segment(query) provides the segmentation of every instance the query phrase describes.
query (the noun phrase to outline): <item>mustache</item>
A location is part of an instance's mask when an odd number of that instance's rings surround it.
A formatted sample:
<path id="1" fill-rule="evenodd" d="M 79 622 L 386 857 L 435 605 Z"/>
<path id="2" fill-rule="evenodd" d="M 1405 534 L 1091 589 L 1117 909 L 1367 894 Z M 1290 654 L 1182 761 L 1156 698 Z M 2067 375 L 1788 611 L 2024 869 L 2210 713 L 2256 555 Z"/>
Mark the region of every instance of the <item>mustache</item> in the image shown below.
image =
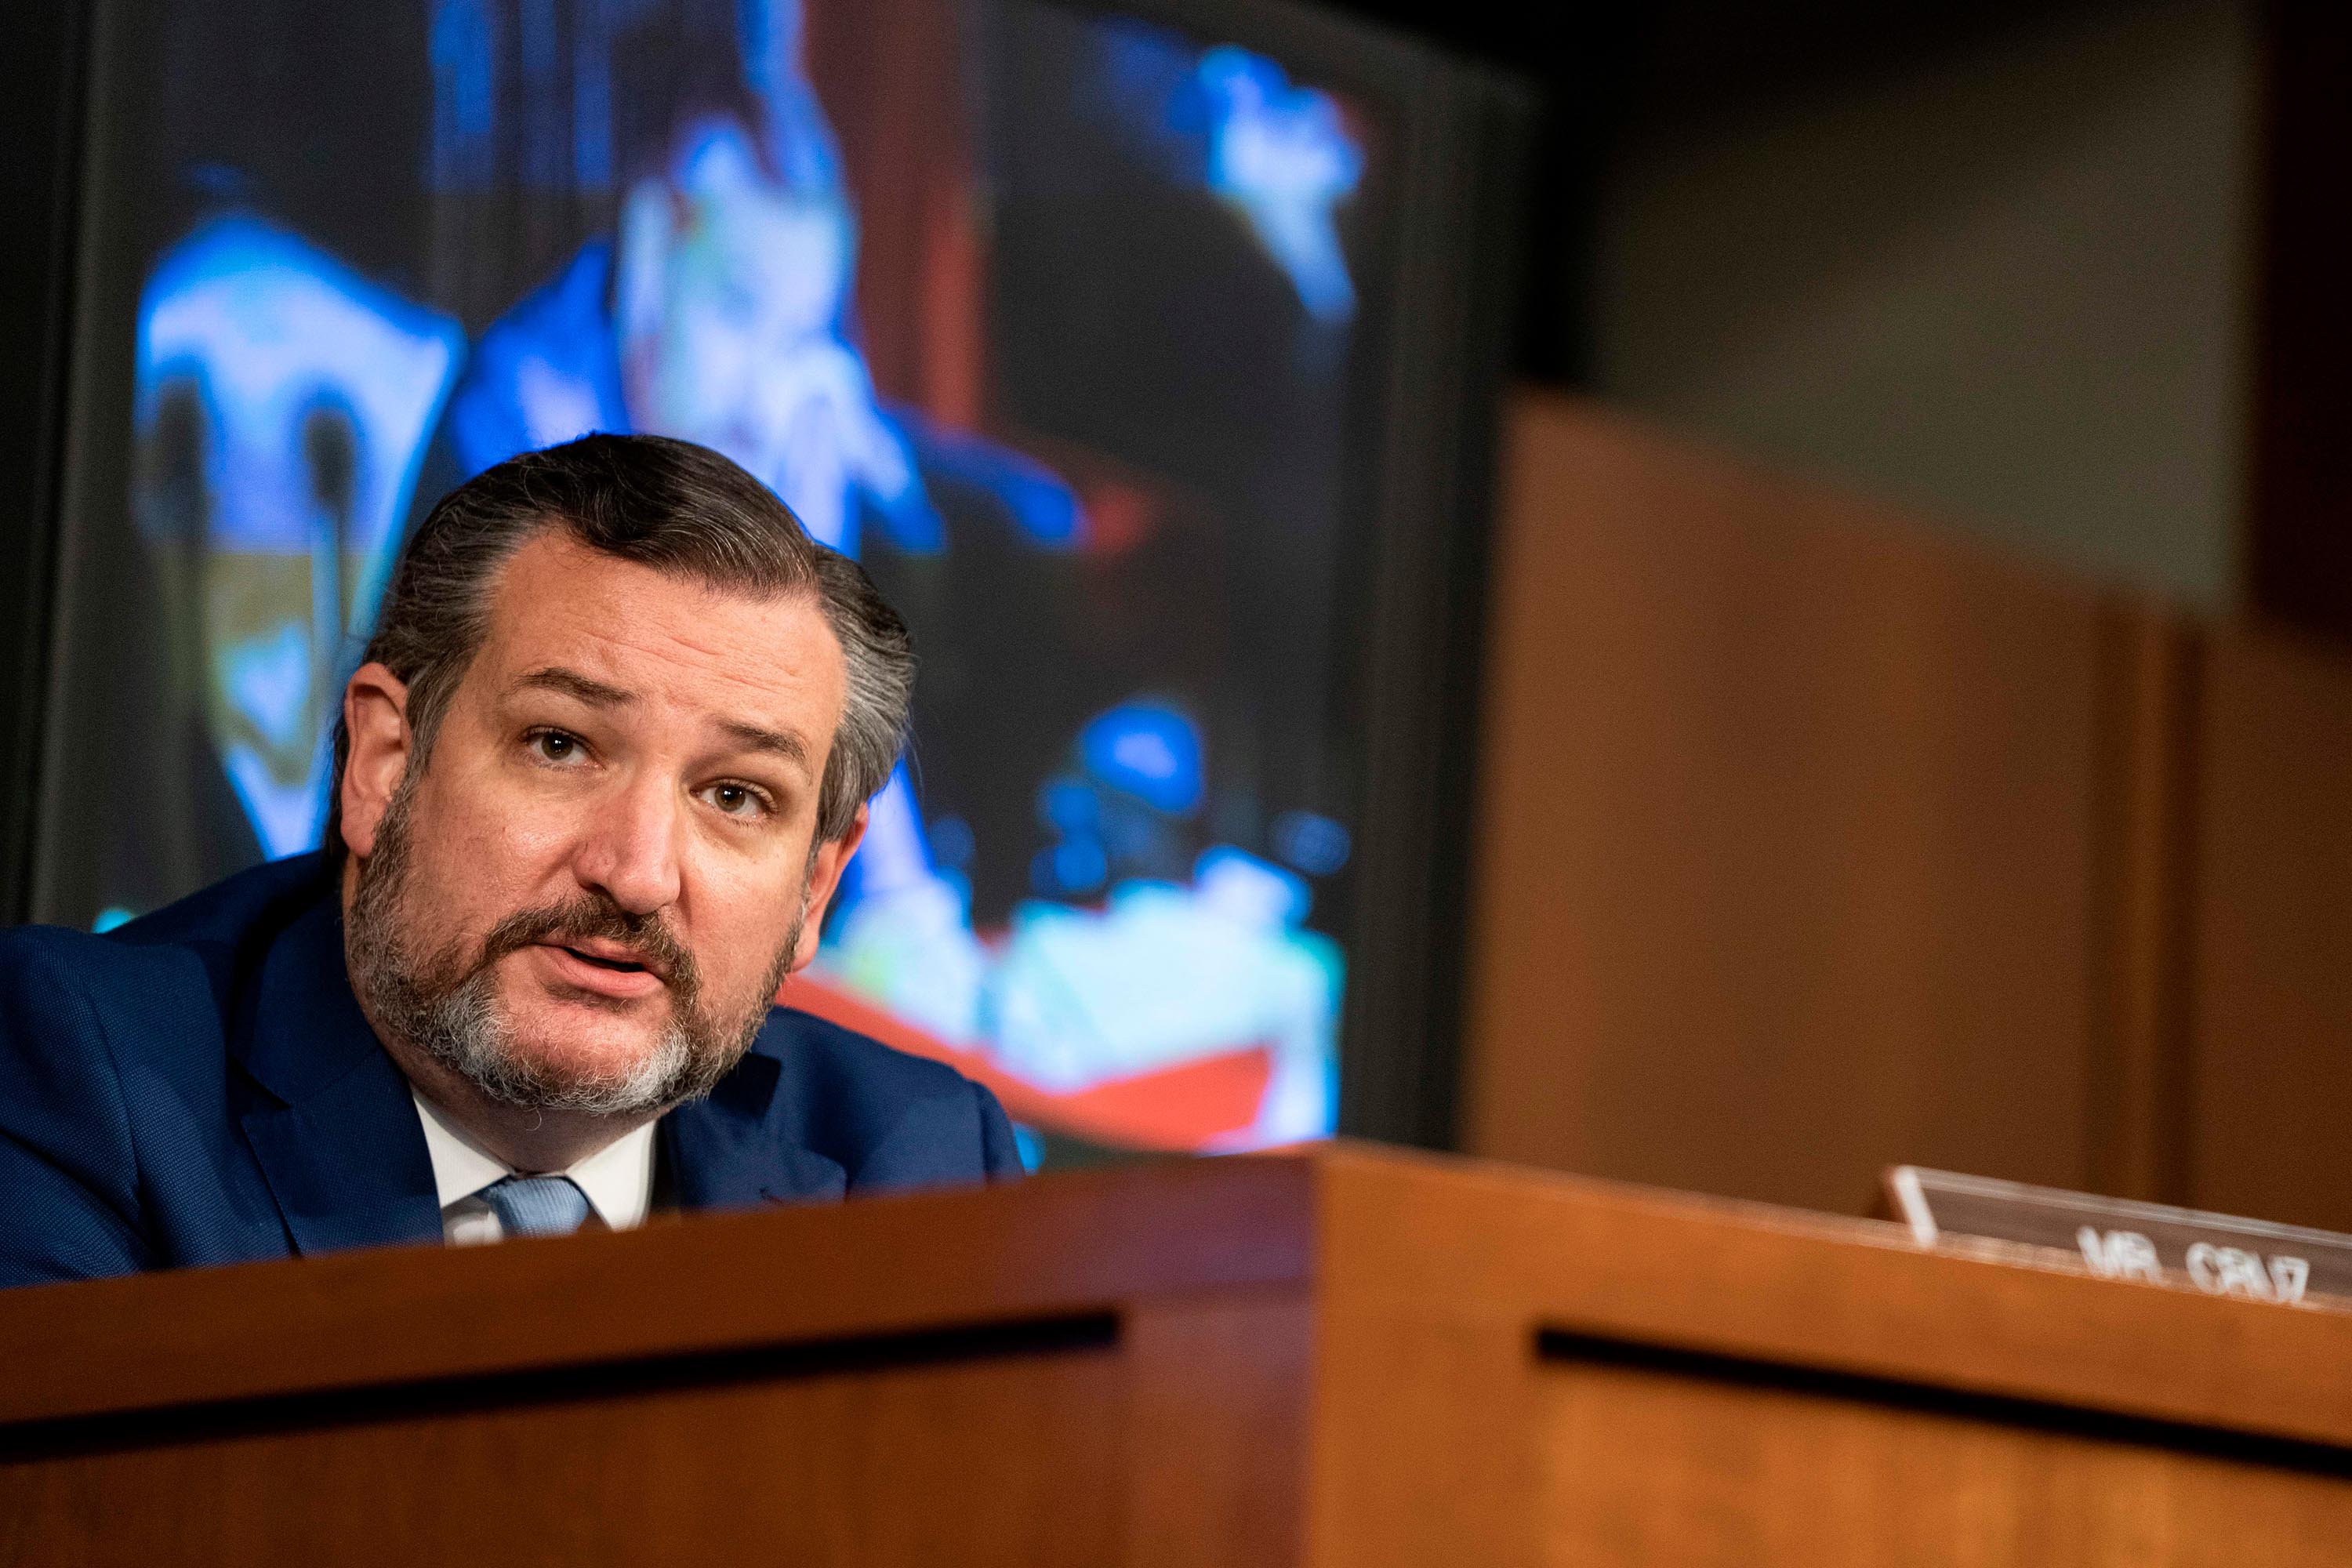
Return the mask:
<path id="1" fill-rule="evenodd" d="M 699 994 L 699 975 L 693 956 L 656 913 L 637 914 L 622 908 L 607 895 L 591 891 L 562 903 L 518 911 L 501 920 L 485 938 L 478 967 L 484 970 L 509 952 L 541 943 L 563 945 L 587 939 L 619 942 L 627 948 L 630 958 L 662 977 L 680 1004 L 690 1005 Z"/>

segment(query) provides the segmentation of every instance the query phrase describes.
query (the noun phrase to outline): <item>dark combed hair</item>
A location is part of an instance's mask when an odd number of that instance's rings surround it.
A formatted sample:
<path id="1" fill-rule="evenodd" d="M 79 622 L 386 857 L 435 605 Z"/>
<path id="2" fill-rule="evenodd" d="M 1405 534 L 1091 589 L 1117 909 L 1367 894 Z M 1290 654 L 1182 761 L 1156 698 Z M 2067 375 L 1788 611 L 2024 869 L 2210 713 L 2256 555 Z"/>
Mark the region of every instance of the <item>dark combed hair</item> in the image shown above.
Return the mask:
<path id="1" fill-rule="evenodd" d="M 792 511 L 767 488 L 727 458 L 701 447 L 666 437 L 597 434 L 499 463 L 451 491 L 434 507 L 404 546 L 363 659 L 383 664 L 407 687 L 406 717 L 415 746 L 411 767 L 422 766 L 465 672 L 488 637 L 494 587 L 500 569 L 528 540 L 552 530 L 602 553 L 718 588 L 767 597 L 811 595 L 844 651 L 847 679 L 844 710 L 824 769 L 818 808 L 818 840 L 836 841 L 849 832 L 860 805 L 887 781 L 903 747 L 916 663 L 907 626 L 855 561 L 811 539 Z M 341 856 L 340 796 L 350 745 L 347 726 L 339 716 L 334 739 L 334 793 L 326 830 L 326 848 Z"/>

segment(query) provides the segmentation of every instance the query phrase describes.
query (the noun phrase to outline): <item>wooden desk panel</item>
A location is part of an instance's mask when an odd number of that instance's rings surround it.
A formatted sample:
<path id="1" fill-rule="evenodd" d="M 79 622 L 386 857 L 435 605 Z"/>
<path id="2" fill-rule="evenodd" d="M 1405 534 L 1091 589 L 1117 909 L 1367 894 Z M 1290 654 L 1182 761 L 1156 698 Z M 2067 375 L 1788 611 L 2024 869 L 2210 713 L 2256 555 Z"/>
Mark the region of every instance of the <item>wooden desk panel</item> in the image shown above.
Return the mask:
<path id="1" fill-rule="evenodd" d="M 1900 1228 L 1345 1145 L 1303 1154 L 1053 1178 L 1022 1187 L 785 1212 L 464 1253 L 427 1249 L 0 1295 L 0 1563 L 781 1560 L 818 1563 L 1106 1563 L 1148 1568 L 1403 1568 L 1603 1563 L 2290 1563 L 2340 1560 L 2352 1533 L 2352 1313 L 2271 1307 L 1916 1248 Z"/>
<path id="2" fill-rule="evenodd" d="M 1316 1563 L 1381 1568 L 1433 1563 L 2138 1563 L 2339 1561 L 2352 1532 L 2352 1314 L 2272 1307 L 1917 1248 L 1901 1227 L 1429 1157 L 1332 1155 L 1323 1195 Z M 2260 1526 L 2237 1530 L 2236 1509 L 2270 1509 Z"/>
<path id="3" fill-rule="evenodd" d="M 1347 1152 L 1326 1156 L 1322 1292 L 1354 1313 L 1398 1320 L 1493 1322 L 1530 1339 L 1542 1331 L 1991 1397 L 2004 1397 L 2274 1438 L 2352 1447 L 2352 1314 L 2321 1308 L 2287 1309 L 1916 1247 L 1905 1227 L 1426 1155 Z"/>
<path id="4" fill-rule="evenodd" d="M 0 1339 L 13 1363 L 0 1384 L 0 1423 L 549 1368 L 913 1333 L 1069 1315 L 1160 1294 L 1304 1282 L 1312 1269 L 1312 1165 L 1299 1160 L 1202 1163 L 1178 1182 L 1144 1167 L 996 1188 L 656 1224 L 641 1230 L 472 1248 L 421 1247 L 0 1292 Z"/>
<path id="5" fill-rule="evenodd" d="M 0 1465 L 0 1518 L 47 1521 L 39 1541 L 0 1545 L 0 1561 L 21 1564 L 331 1563 L 362 1565 L 786 1562 L 875 1565 L 1089 1565 L 1121 1561 L 1124 1369 L 1112 1343 L 825 1370 L 809 1369 L 614 1391 L 583 1374 L 563 1396 L 484 1401 L 360 1401 L 322 1421 L 129 1422 L 100 1435 L 89 1451 Z"/>
<path id="6" fill-rule="evenodd" d="M 1940 1410 L 1618 1366 L 1559 1361 L 1541 1374 L 1543 1563 L 1592 1568 L 1672 1563 L 1681 1568 L 1746 1568 L 1758 1563 L 1804 1563 L 1810 1568 L 2137 1568 L 2151 1563 L 2304 1568 L 2343 1563 L 2352 1534 L 2352 1479 Z"/>

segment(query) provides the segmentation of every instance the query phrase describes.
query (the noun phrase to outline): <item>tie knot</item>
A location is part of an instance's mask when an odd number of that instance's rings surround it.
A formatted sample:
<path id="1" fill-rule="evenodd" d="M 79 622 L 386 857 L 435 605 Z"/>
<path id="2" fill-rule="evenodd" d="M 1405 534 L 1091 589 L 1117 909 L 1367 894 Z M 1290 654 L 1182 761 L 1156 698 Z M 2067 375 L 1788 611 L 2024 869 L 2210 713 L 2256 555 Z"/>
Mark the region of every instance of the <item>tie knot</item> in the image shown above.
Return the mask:
<path id="1" fill-rule="evenodd" d="M 592 1207 L 586 1194 L 567 1176 L 528 1177 L 509 1176 L 482 1190 L 482 1196 L 499 1218 L 502 1232 L 507 1237 L 569 1235 L 580 1229 Z"/>

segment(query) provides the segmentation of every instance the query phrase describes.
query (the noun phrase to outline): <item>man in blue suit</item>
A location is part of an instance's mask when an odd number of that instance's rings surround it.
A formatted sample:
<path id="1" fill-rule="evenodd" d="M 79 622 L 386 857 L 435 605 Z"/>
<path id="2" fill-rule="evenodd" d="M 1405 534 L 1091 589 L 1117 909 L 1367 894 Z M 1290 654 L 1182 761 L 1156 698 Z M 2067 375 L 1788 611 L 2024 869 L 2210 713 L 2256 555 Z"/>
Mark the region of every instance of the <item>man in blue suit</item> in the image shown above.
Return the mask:
<path id="1" fill-rule="evenodd" d="M 377 629 L 343 696 L 327 849 L 247 871 L 104 937 L 37 927 L 0 933 L 0 1285 L 415 1242 L 470 1242 L 640 1223 L 650 1211 L 736 1208 L 1009 1176 L 1020 1169 L 1010 1128 L 992 1095 L 950 1070 L 770 1003 L 787 975 L 813 958 L 822 917 L 899 751 L 914 665 L 904 626 L 852 561 L 813 542 L 767 488 L 717 453 L 661 437 L 596 436 L 499 464 L 446 497 L 405 546 Z"/>

